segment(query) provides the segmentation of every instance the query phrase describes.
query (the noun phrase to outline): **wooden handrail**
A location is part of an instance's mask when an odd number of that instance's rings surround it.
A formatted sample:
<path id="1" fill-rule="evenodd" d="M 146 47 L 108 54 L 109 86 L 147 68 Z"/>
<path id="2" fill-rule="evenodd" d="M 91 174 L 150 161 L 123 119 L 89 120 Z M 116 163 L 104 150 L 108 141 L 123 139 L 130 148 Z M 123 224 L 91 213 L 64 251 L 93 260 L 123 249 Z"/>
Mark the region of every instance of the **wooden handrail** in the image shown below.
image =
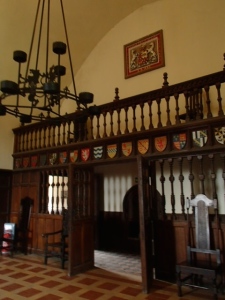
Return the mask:
<path id="1" fill-rule="evenodd" d="M 169 86 L 167 80 L 167 76 L 164 75 L 165 81 L 162 88 L 123 99 L 119 100 L 118 89 L 116 89 L 116 95 L 114 101 L 98 106 L 99 114 L 93 115 L 89 110 L 83 111 L 78 111 L 67 115 L 63 118 L 59 118 L 49 119 L 44 121 L 23 126 L 13 129 L 15 137 L 14 150 L 14 154 L 29 151 L 66 146 L 76 143 L 76 144 L 87 141 L 100 140 L 115 136 L 120 137 L 127 134 L 140 133 L 157 129 L 186 124 L 191 121 L 196 120 L 202 120 L 220 117 L 224 116 L 222 101 L 223 101 L 222 92 L 222 86 L 225 81 L 225 71 L 221 71 L 216 73 L 211 74 Z"/>

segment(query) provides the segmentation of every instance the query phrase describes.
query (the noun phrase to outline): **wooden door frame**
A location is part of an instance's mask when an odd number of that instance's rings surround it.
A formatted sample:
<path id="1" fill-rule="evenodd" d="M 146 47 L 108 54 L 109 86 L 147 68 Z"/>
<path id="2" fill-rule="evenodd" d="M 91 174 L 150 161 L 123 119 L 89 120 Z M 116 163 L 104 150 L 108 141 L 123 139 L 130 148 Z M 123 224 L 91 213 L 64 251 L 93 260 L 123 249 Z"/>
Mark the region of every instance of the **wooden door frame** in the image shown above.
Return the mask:
<path id="1" fill-rule="evenodd" d="M 148 160 L 139 154 L 137 158 L 138 172 L 138 188 L 139 208 L 140 230 L 140 248 L 141 258 L 142 280 L 142 289 L 143 293 L 149 293 L 150 288 L 152 284 L 153 276 L 153 271 L 152 250 L 152 231 L 151 216 L 150 193 L 150 174 Z"/>
<path id="2" fill-rule="evenodd" d="M 72 164 L 69 167 L 69 179 L 68 186 L 69 196 L 68 200 L 69 218 L 69 251 L 68 274 L 70 277 L 78 273 L 86 271 L 94 267 L 94 215 L 93 182 L 93 169 L 90 164 L 83 166 L 79 166 Z M 73 198 L 74 194 L 73 185 L 73 174 L 75 168 L 81 172 L 84 171 L 90 171 L 90 177 L 88 181 L 88 188 L 85 192 L 81 191 L 82 196 L 88 191 L 88 197 L 86 198 L 89 206 L 85 208 L 82 208 L 80 202 L 74 207 Z M 87 246 L 85 249 L 85 245 Z"/>
<path id="3" fill-rule="evenodd" d="M 141 259 L 142 281 L 142 292 L 148 294 L 152 283 L 153 275 L 153 267 L 151 258 L 152 256 L 152 244 L 151 233 L 150 210 L 149 201 L 150 197 L 149 180 L 149 169 L 148 160 L 142 156 L 140 154 L 137 158 L 138 182 L 139 211 L 140 227 L 140 247 Z M 84 165 L 71 165 L 69 169 L 69 179 L 72 176 L 73 168 L 78 168 L 81 170 L 88 168 L 94 170 L 93 164 L 88 164 Z M 69 204 L 72 196 L 72 190 L 71 183 L 69 183 Z M 94 205 L 92 212 L 94 216 Z M 94 254 L 94 246 L 93 248 L 93 256 Z M 94 193 L 91 194 L 94 195 Z M 92 200 L 95 201 L 95 199 Z"/>

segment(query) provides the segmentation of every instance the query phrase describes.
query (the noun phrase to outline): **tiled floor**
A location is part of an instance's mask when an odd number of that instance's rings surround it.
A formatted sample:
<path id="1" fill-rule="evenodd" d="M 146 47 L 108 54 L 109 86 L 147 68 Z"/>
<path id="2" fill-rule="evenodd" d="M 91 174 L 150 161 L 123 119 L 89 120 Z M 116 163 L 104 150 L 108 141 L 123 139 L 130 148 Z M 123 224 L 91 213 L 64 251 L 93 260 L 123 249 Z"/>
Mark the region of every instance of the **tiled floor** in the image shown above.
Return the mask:
<path id="1" fill-rule="evenodd" d="M 71 300 L 126 300 L 130 299 L 147 300 L 174 300 L 178 299 L 176 285 L 155 280 L 151 292 L 147 295 L 142 293 L 141 287 L 140 264 L 139 258 L 134 256 L 130 257 L 128 256 L 124 257 L 119 254 L 105 253 L 98 251 L 95 254 L 96 267 L 88 272 L 72 277 L 68 277 L 66 270 L 60 269 L 58 261 L 52 260 L 47 266 L 43 265 L 43 258 L 39 256 L 31 255 L 26 256 L 18 254 L 13 257 L 0 256 L 0 300 L 19 300 L 23 299 L 38 300 Z M 184 289 L 184 293 L 183 300 L 212 299 L 211 294 L 205 291 L 196 291 L 192 292 L 188 289 Z M 223 295 L 218 299 L 225 299 Z"/>

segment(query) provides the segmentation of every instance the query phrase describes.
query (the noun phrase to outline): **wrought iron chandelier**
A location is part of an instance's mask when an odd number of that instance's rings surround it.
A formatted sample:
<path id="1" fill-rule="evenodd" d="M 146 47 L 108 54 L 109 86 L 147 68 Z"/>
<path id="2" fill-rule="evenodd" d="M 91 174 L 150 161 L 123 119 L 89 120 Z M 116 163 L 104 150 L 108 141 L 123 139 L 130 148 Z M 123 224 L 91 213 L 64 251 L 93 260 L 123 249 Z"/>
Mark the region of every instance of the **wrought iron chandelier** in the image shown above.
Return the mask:
<path id="1" fill-rule="evenodd" d="M 49 67 L 49 47 L 50 25 L 50 1 L 56 5 L 55 1 L 47 0 L 38 0 L 32 36 L 30 46 L 29 55 L 20 50 L 14 51 L 13 56 L 14 61 L 18 63 L 18 78 L 17 82 L 6 80 L 0 82 L 0 116 L 6 115 L 7 113 L 19 118 L 22 124 L 34 121 L 41 121 L 52 118 L 63 118 L 67 115 L 62 116 L 60 110 L 63 99 L 73 100 L 76 104 L 76 110 L 86 110 L 88 104 L 93 103 L 93 94 L 88 92 L 82 92 L 77 96 L 70 50 L 64 10 L 62 0 L 60 2 L 62 17 L 65 34 L 66 43 L 57 41 L 53 43 L 52 50 L 57 57 L 57 64 Z M 66 87 L 61 89 L 61 79 L 66 73 L 66 68 L 61 63 L 61 56 L 67 53 L 68 52 L 72 86 L 73 86 L 73 93 Z M 46 37 L 45 65 L 45 71 L 41 72 L 39 69 L 39 61 L 43 29 L 43 21 L 46 17 Z M 37 37 L 36 59 L 34 68 L 30 68 L 31 58 L 33 51 L 34 41 Z M 26 67 L 25 76 L 21 76 L 21 65 L 27 61 Z M 8 101 L 8 96 L 14 96 L 13 100 Z"/>

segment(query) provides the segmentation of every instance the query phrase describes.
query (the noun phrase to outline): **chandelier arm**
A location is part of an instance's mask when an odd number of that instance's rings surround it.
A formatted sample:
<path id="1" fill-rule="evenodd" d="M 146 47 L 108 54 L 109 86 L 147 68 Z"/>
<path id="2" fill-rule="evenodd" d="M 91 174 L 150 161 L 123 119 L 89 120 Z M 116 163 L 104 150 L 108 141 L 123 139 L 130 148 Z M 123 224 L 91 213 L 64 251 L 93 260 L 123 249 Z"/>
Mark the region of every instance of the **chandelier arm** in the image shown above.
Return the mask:
<path id="1" fill-rule="evenodd" d="M 40 2 L 42 0 L 39 0 L 37 6 L 36 14 L 35 19 L 33 30 L 32 37 L 30 45 L 30 48 L 28 58 L 27 66 L 25 76 L 25 78 L 27 78 L 29 69 L 30 68 L 30 64 L 31 54 L 33 47 L 34 39 L 37 23 L 38 16 L 39 12 Z M 26 83 L 27 82 L 24 82 L 24 87 Z"/>
<path id="2" fill-rule="evenodd" d="M 19 63 L 18 68 L 18 85 L 19 87 L 20 79 L 20 75 L 21 67 L 21 63 Z M 17 95 L 16 105 L 19 106 L 19 92 Z"/>
<path id="3" fill-rule="evenodd" d="M 38 38 L 38 44 L 37 49 L 36 60 L 36 64 L 35 68 L 36 70 L 38 69 L 39 55 L 40 51 L 41 37 L 43 23 L 44 9 L 45 4 L 43 3 L 45 3 L 43 0 L 42 7 L 40 22 L 40 26 Z M 35 26 L 36 28 L 36 25 Z M 36 32 L 36 29 L 35 30 Z"/>
<path id="4" fill-rule="evenodd" d="M 53 52 L 58 55 L 58 65 L 48 68 L 50 53 L 49 54 L 50 31 L 50 18 L 51 0 L 38 0 L 37 4 L 36 11 L 28 58 L 26 52 L 19 50 L 14 51 L 13 58 L 19 64 L 18 69 L 18 84 L 10 80 L 5 80 L 0 82 L 0 89 L 2 93 L 0 96 L 0 116 L 4 116 L 7 113 L 19 118 L 22 125 L 29 123 L 33 120 L 37 121 L 48 120 L 56 121 L 61 119 L 67 119 L 66 115 L 61 117 L 61 100 L 66 99 L 73 101 L 76 105 L 77 112 L 82 111 L 83 114 L 89 113 L 88 105 L 93 102 L 93 94 L 88 92 L 81 92 L 78 97 L 76 92 L 75 79 L 69 43 L 63 4 L 62 0 L 60 0 L 61 6 L 61 12 L 63 20 L 64 32 L 66 39 L 66 43 L 58 41 L 53 43 Z M 66 47 L 68 52 L 69 64 L 71 70 L 72 82 L 74 91 L 71 93 L 68 88 L 61 89 L 61 77 L 66 74 L 66 67 L 60 65 L 61 61 L 61 55 L 66 54 Z M 43 31 L 45 31 L 46 24 L 46 42 L 45 46 L 46 52 L 43 58 L 45 62 L 45 72 L 38 71 L 41 58 L 41 47 Z M 21 63 L 27 62 L 24 78 L 21 73 Z M 34 57 L 34 68 L 30 68 L 31 60 L 33 64 L 33 58 L 32 51 L 36 45 L 36 57 Z M 5 100 L 10 96 L 14 96 L 14 101 L 8 103 Z M 47 23 L 43 22 L 45 17 L 47 17 Z M 44 112 L 38 113 L 38 109 Z M 58 116 L 53 118 L 52 114 Z M 37 41 L 37 46 L 35 41 Z"/>
<path id="5" fill-rule="evenodd" d="M 46 51 L 46 75 L 48 72 L 48 64 L 49 48 L 49 36 L 50 20 L 50 0 L 48 0 L 48 10 L 47 15 L 48 13 L 47 22 L 47 33 L 46 31 L 47 36 Z M 47 77 L 46 80 L 47 82 Z"/>
<path id="6" fill-rule="evenodd" d="M 47 18 L 47 34 L 46 51 L 46 71 L 45 69 L 46 74 L 45 78 L 45 82 L 47 82 L 48 67 L 49 53 L 49 38 L 50 22 L 50 0 L 48 0 L 48 8 L 47 15 L 48 13 Z M 44 99 L 45 99 L 44 102 L 45 107 L 46 105 L 47 99 L 45 94 Z"/>
<path id="7" fill-rule="evenodd" d="M 62 12 L 62 14 L 64 26 L 65 31 L 66 39 L 68 50 L 69 59 L 71 72 L 73 85 L 75 95 L 77 96 L 76 87 L 75 82 L 73 69 L 71 55 L 69 43 L 69 41 L 68 37 L 66 24 L 64 10 L 62 0 L 60 0 Z"/>

